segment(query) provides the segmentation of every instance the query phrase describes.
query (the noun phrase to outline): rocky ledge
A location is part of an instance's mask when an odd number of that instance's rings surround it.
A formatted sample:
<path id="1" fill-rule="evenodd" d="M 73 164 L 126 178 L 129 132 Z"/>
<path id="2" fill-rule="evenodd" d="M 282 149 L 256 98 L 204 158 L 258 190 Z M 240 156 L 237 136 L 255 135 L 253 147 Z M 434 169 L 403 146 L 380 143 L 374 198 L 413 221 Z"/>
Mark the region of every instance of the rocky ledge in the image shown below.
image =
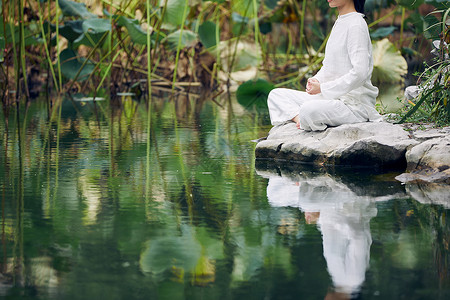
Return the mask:
<path id="1" fill-rule="evenodd" d="M 419 126 L 393 124 L 386 122 L 371 122 L 343 125 L 327 129 L 320 132 L 309 132 L 297 129 L 295 123 L 289 122 L 273 127 L 270 131 L 268 137 L 257 144 L 255 151 L 257 159 L 268 159 L 292 161 L 321 165 L 364 167 L 374 167 L 384 169 L 398 169 L 406 171 L 396 178 L 403 182 L 429 182 L 450 184 L 450 127 L 438 128 Z"/>

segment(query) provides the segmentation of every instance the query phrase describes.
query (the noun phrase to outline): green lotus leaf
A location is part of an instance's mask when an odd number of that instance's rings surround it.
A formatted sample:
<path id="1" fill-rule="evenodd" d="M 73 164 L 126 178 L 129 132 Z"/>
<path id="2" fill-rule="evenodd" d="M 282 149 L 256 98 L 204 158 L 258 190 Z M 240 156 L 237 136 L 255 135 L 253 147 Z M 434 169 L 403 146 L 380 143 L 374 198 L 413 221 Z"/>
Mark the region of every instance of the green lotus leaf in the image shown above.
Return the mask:
<path id="1" fill-rule="evenodd" d="M 112 15 L 106 10 L 104 10 L 104 15 L 108 17 L 112 17 L 116 25 L 117 26 L 126 28 L 131 39 L 134 43 L 142 45 L 147 45 L 147 33 L 142 29 L 138 20 L 136 19 L 131 19 L 124 16 L 118 15 Z M 154 40 L 152 39 L 151 43 L 154 44 Z"/>
<path id="2" fill-rule="evenodd" d="M 60 54 L 61 67 L 61 71 L 64 77 L 72 80 L 83 81 L 87 79 L 94 69 L 94 64 L 90 62 L 83 64 L 85 62 L 85 58 L 79 57 L 76 52 L 70 49 L 64 49 Z"/>
<path id="3" fill-rule="evenodd" d="M 67 0 L 58 0 L 58 3 L 60 8 L 64 15 L 65 16 L 69 16 L 80 17 L 84 19 L 93 18 L 97 17 L 96 16 L 96 15 L 88 11 L 85 4 L 83 3 L 78 3 L 73 1 Z"/>
<path id="4" fill-rule="evenodd" d="M 216 33 L 217 25 L 214 23 L 210 21 L 206 21 L 199 26 L 199 30 L 198 32 L 200 40 L 206 48 L 210 48 L 216 46 L 217 44 L 216 37 Z"/>
<path id="5" fill-rule="evenodd" d="M 104 35 L 109 33 L 111 30 L 111 24 L 109 19 L 104 19 L 96 18 L 94 19 L 85 20 L 82 24 L 83 32 L 74 42 L 75 47 L 78 47 L 80 45 L 86 45 L 92 47 L 94 47 L 103 40 L 104 42 Z"/>
<path id="6" fill-rule="evenodd" d="M 167 41 L 168 45 L 171 50 L 176 50 L 178 46 L 179 41 L 180 43 L 180 47 L 181 49 L 186 47 L 191 46 L 198 40 L 197 35 L 193 32 L 189 30 L 177 30 L 166 37 L 165 41 Z M 181 35 L 181 41 L 180 38 L 180 33 Z"/>
<path id="7" fill-rule="evenodd" d="M 373 55 L 374 67 L 372 75 L 372 81 L 375 83 L 394 83 L 403 81 L 403 77 L 407 72 L 407 62 L 396 47 L 386 38 L 373 43 Z"/>
<path id="8" fill-rule="evenodd" d="M 163 19 L 164 25 L 163 27 L 167 29 L 172 29 L 172 30 L 181 25 L 185 8 L 186 2 L 186 0 L 167 0 L 166 6 L 166 10 Z M 165 0 L 161 0 L 160 5 L 161 9 L 165 4 Z M 189 4 L 189 0 L 187 4 L 188 6 Z"/>
<path id="9" fill-rule="evenodd" d="M 84 21 L 85 20 L 78 20 L 74 21 L 66 21 L 63 25 L 59 27 L 59 33 L 64 37 L 70 42 L 73 42 L 80 37 L 83 33 L 83 29 L 82 25 Z M 52 31 L 54 30 L 52 27 Z"/>
<path id="10" fill-rule="evenodd" d="M 373 39 L 383 38 L 393 33 L 396 29 L 396 27 L 394 26 L 391 26 L 387 27 L 382 27 L 370 33 L 370 37 Z"/>
<path id="11" fill-rule="evenodd" d="M 130 36 L 132 41 L 137 44 L 144 45 L 148 44 L 147 43 L 147 34 L 141 27 L 138 21 L 134 19 L 130 19 L 123 16 L 120 16 L 118 22 L 120 26 L 124 26 L 127 30 Z"/>
<path id="12" fill-rule="evenodd" d="M 247 108 L 254 106 L 259 107 L 267 107 L 267 97 L 270 92 L 274 87 L 274 85 L 270 83 L 263 79 L 258 79 L 256 80 L 250 80 L 245 82 L 238 87 L 236 94 L 237 99 L 240 104 Z"/>

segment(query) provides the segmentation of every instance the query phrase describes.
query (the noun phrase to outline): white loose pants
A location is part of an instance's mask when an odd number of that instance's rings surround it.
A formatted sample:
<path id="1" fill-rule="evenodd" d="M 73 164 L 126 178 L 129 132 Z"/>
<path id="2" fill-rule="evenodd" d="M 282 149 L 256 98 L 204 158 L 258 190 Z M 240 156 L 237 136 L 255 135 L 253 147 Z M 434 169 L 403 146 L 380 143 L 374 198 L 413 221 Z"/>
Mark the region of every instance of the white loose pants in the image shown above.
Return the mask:
<path id="1" fill-rule="evenodd" d="M 322 94 L 312 95 L 305 92 L 283 88 L 276 88 L 269 93 L 268 100 L 268 106 L 272 125 L 276 125 L 292 119 L 299 114 L 300 127 L 307 131 L 318 131 L 326 129 L 327 126 L 338 126 L 343 124 L 364 122 L 368 119 L 356 116 L 349 107 L 339 100 L 331 100 L 323 98 Z"/>

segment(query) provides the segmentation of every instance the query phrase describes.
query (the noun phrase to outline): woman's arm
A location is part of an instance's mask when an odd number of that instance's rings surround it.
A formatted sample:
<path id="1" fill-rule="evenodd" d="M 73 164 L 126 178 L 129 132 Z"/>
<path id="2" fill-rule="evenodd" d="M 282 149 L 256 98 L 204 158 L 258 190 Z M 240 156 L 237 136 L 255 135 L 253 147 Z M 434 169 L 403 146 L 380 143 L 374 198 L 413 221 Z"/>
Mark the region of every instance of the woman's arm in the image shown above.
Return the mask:
<path id="1" fill-rule="evenodd" d="M 336 99 L 361 86 L 367 78 L 370 73 L 371 52 L 369 47 L 371 47 L 370 38 L 366 28 L 357 25 L 350 27 L 347 33 L 347 50 L 351 65 L 350 71 L 344 75 L 332 81 L 325 82 L 320 85 L 321 92 L 324 97 L 330 99 Z"/>

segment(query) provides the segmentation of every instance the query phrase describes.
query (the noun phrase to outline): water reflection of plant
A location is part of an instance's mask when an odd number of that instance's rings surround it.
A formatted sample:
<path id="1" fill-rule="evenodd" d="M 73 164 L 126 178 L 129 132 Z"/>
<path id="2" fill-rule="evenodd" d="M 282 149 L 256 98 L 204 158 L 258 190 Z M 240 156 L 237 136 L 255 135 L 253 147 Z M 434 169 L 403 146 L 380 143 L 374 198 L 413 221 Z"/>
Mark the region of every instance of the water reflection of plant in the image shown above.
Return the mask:
<path id="1" fill-rule="evenodd" d="M 9 133 L 0 130 L 5 138 L 0 141 L 5 164 L 0 164 L 0 188 L 6 192 L 3 224 L 9 239 L 6 246 L 7 258 L 3 265 L 10 274 L 11 246 L 17 241 L 16 263 L 23 262 L 23 277 L 28 286 L 35 286 L 39 296 L 45 297 L 56 290 L 61 295 L 80 295 L 90 299 L 97 294 L 138 298 L 141 294 L 182 297 L 197 292 L 203 295 L 222 295 L 226 298 L 241 295 L 276 296 L 278 284 L 292 293 L 309 290 L 312 283 L 316 288 L 311 294 L 322 296 L 329 282 L 320 247 L 310 240 L 317 238 L 317 229 L 306 227 L 300 213 L 287 209 L 271 209 L 265 200 L 266 181 L 254 175 L 254 151 L 247 141 L 267 131 L 266 120 L 225 99 L 216 104 L 192 102 L 204 108 L 189 108 L 183 98 L 177 105 L 178 110 L 187 109 L 183 117 L 174 114 L 173 104 L 165 99 L 154 99 L 150 108 L 124 95 L 118 104 L 108 100 L 96 102 L 97 115 L 92 101 L 55 101 L 53 118 L 46 122 L 47 107 L 44 102 L 32 102 L 17 124 L 16 111 L 11 107 Z M 441 231 L 444 236 L 447 229 L 441 223 L 428 221 L 434 217 L 424 204 L 416 204 L 423 212 L 421 232 Z M 387 225 L 381 220 L 375 224 L 381 227 L 403 221 L 408 210 L 415 209 L 409 201 L 397 216 L 386 213 Z M 408 236 L 392 240 L 393 248 L 408 241 L 411 255 L 420 255 L 412 239 L 414 229 L 408 229 Z M 435 259 L 445 260 L 445 237 L 423 251 L 441 249 Z M 367 179 L 356 185 L 349 176 L 343 176 L 358 193 L 367 193 Z M 402 189 L 402 185 L 384 182 L 382 192 Z M 159 255 L 167 245 L 171 246 L 172 255 L 158 261 Z M 56 287 L 38 277 L 52 278 L 51 273 L 57 275 Z M 21 239 L 23 239 L 23 255 L 19 256 Z M 0 116 L 2 130 L 5 123 L 5 115 Z M 432 278 L 432 271 L 419 270 Z M 378 232 L 386 239 L 384 227 Z M 24 139 L 18 140 L 18 127 Z M 380 259 L 373 268 L 384 264 Z M 16 209 L 23 202 L 23 212 Z M 40 265 L 42 272 L 36 270 Z"/>

